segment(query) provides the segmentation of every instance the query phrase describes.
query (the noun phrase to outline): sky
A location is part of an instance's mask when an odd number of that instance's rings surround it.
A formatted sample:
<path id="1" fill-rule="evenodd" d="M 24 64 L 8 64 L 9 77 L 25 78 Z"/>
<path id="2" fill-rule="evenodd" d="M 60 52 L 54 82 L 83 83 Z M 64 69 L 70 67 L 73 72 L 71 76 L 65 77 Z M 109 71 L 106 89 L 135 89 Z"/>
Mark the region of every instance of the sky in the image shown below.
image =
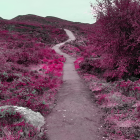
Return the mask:
<path id="1" fill-rule="evenodd" d="M 96 18 L 93 17 L 92 11 L 90 5 L 91 2 L 93 5 L 97 3 L 96 0 L 0 0 L 0 17 L 2 17 L 4 19 L 9 19 L 9 20 L 19 15 L 33 14 L 36 15 L 44 17 L 48 16 L 52 16 L 56 17 L 70 21 L 77 22 L 85 23 L 89 23 L 92 24 L 96 22 Z"/>

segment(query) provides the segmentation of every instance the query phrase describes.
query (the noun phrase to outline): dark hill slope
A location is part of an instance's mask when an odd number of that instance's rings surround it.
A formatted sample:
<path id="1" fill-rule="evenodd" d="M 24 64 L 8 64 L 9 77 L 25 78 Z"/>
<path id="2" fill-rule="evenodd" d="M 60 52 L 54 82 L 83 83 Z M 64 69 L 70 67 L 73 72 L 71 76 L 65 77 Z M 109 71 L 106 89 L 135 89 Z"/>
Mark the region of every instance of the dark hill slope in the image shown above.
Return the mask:
<path id="1" fill-rule="evenodd" d="M 20 15 L 10 20 L 13 21 L 19 21 L 32 23 L 36 23 L 41 24 L 54 26 L 58 28 L 67 28 L 73 30 L 84 30 L 89 32 L 90 31 L 91 33 L 91 29 L 95 27 L 95 24 L 83 23 L 70 21 L 56 17 L 50 16 L 43 17 L 35 15 L 29 14 L 27 15 Z"/>

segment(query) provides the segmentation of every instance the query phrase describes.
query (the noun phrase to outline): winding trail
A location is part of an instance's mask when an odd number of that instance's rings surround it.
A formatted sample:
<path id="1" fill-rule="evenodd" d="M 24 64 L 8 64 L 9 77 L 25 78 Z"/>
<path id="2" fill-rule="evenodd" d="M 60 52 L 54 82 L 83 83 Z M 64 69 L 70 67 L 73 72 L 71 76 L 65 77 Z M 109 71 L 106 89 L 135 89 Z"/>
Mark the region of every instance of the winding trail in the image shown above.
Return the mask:
<path id="1" fill-rule="evenodd" d="M 74 64 L 75 58 L 62 52 L 59 48 L 62 45 L 66 42 L 70 41 L 71 40 L 75 40 L 75 38 L 71 31 L 70 31 L 66 29 L 65 30 L 70 39 L 62 43 L 55 45 L 55 46 L 51 48 L 54 49 L 58 54 L 62 55 L 66 58 L 66 62 L 64 63 L 63 70 L 63 79 L 64 83 L 63 84 L 60 88 L 57 95 L 57 104 L 53 109 L 52 111 L 45 119 L 47 126 L 47 133 L 49 137 L 49 140 L 102 140 L 103 138 L 102 134 L 103 134 L 101 127 L 100 121 L 101 115 L 102 117 L 102 112 L 91 100 L 90 96 L 90 92 L 91 92 L 88 87 L 85 83 L 80 77 L 75 69 Z"/>

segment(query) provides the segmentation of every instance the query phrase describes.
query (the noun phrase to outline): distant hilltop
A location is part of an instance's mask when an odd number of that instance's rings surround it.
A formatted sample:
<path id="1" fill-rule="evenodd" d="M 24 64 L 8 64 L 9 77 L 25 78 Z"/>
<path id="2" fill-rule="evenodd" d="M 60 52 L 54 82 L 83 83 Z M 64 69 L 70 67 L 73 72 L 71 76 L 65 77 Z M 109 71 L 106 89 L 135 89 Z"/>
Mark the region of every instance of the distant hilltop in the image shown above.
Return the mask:
<path id="1" fill-rule="evenodd" d="M 81 30 L 81 29 L 91 32 L 91 29 L 94 28 L 96 27 L 94 26 L 98 26 L 98 23 L 94 23 L 92 24 L 86 23 L 76 22 L 70 21 L 63 19 L 57 17 L 51 16 L 42 17 L 37 15 L 32 14 L 28 14 L 26 15 L 19 15 L 15 17 L 10 20 L 4 19 L 0 17 L 0 20 L 11 21 L 21 22 L 35 24 L 40 24 L 49 26 L 53 26 L 59 28 L 65 28 L 69 27 L 67 28 L 71 27 L 71 29 Z"/>

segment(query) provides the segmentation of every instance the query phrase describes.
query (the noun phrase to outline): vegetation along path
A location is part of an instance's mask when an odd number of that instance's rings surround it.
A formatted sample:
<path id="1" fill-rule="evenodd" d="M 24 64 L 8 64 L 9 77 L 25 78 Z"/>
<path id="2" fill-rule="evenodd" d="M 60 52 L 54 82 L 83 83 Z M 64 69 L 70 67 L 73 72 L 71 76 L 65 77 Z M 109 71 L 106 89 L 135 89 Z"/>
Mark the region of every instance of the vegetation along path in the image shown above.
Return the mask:
<path id="1" fill-rule="evenodd" d="M 84 82 L 80 77 L 75 69 L 74 65 L 74 61 L 77 59 L 62 52 L 59 48 L 62 45 L 66 42 L 71 40 L 75 40 L 75 38 L 71 31 L 65 29 L 66 32 L 70 39 L 62 43 L 55 45 L 55 46 L 51 48 L 54 49 L 58 54 L 63 55 L 66 59 L 66 61 L 63 68 L 63 80 L 64 82 L 58 91 L 57 98 L 57 102 L 51 113 L 44 119 L 46 119 L 47 129 L 47 133 L 49 137 L 49 140 L 102 140 L 103 138 L 103 133 L 101 127 L 100 119 L 102 114 L 102 111 L 98 108 L 96 106 L 93 102 L 91 102 L 90 96 L 90 92 L 91 92 Z"/>

